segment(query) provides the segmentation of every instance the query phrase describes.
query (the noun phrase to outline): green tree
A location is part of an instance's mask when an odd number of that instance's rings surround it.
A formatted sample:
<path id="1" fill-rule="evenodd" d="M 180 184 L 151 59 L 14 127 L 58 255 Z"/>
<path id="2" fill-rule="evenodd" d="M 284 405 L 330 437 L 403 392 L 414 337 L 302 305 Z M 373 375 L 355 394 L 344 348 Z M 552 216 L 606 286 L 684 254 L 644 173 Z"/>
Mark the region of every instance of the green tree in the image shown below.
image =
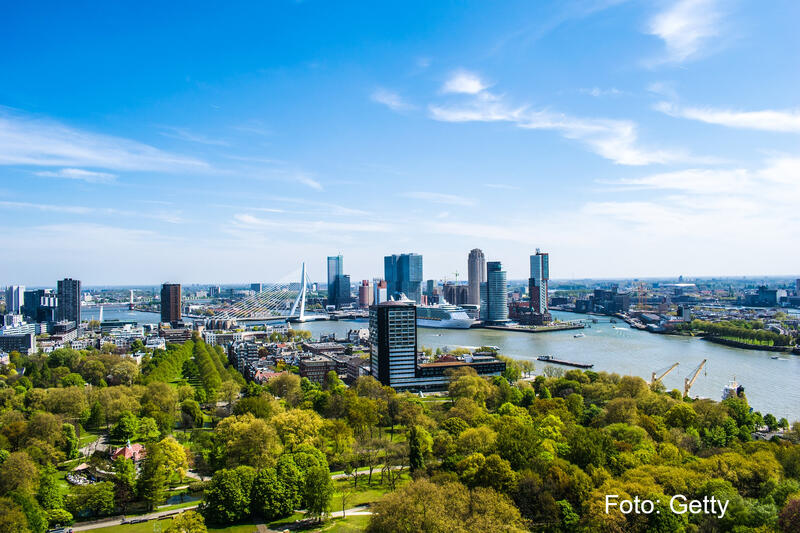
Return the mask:
<path id="1" fill-rule="evenodd" d="M 22 510 L 21 506 L 8 497 L 0 497 L 0 531 L 7 533 L 32 533 L 28 526 L 28 522 L 26 517 Z"/>
<path id="2" fill-rule="evenodd" d="M 167 458 L 159 444 L 152 443 L 147 446 L 145 458 L 136 484 L 139 497 L 145 502 L 148 510 L 152 510 L 159 505 L 165 500 L 168 481 L 171 473 L 169 470 Z"/>
<path id="3" fill-rule="evenodd" d="M 252 487 L 255 476 L 255 470 L 248 466 L 241 466 L 234 469 L 223 469 L 216 472 L 204 494 L 204 499 L 199 508 L 200 512 L 209 523 L 223 525 L 238 522 L 250 516 L 251 494 Z"/>
<path id="4" fill-rule="evenodd" d="M 47 465 L 42 470 L 40 477 L 39 486 L 36 495 L 37 500 L 43 509 L 47 510 L 61 508 L 63 505 L 63 498 L 59 487 L 55 468 L 51 465 Z"/>
<path id="5" fill-rule="evenodd" d="M 24 493 L 34 493 L 38 486 L 39 474 L 37 466 L 31 459 L 27 453 L 22 451 L 12 453 L 0 464 L 0 495 L 5 495 L 12 491 L 18 491 Z"/>
<path id="6" fill-rule="evenodd" d="M 98 517 L 110 515 L 114 509 L 114 485 L 110 482 L 103 482 L 85 485 L 80 485 L 72 487 L 65 501 L 65 507 L 73 516 L 92 517 Z"/>
<path id="7" fill-rule="evenodd" d="M 133 460 L 120 457 L 114 461 L 113 468 L 113 476 L 112 480 L 114 484 L 115 500 L 118 506 L 125 512 L 129 503 L 133 500 L 136 494 L 136 469 Z"/>
<path id="8" fill-rule="evenodd" d="M 181 513 L 175 517 L 167 528 L 163 533 L 207 533 L 207 530 L 203 516 L 195 511 L 190 510 Z"/>
<path id="9" fill-rule="evenodd" d="M 425 455 L 430 452 L 432 444 L 432 439 L 429 433 L 421 427 L 416 425 L 411 427 L 408 438 L 409 444 L 409 463 L 411 472 L 416 472 L 425 468 Z"/>
<path id="10" fill-rule="evenodd" d="M 254 515 L 260 516 L 267 520 L 272 520 L 290 515 L 293 510 L 292 504 L 293 500 L 287 497 L 286 488 L 272 469 L 263 469 L 258 471 L 254 479 L 251 495 L 251 510 Z"/>
<path id="11" fill-rule="evenodd" d="M 320 519 L 328 512 L 334 489 L 327 466 L 313 466 L 305 474 L 304 500 L 307 505 L 308 514 L 312 517 Z"/>
<path id="12" fill-rule="evenodd" d="M 119 441 L 126 441 L 135 438 L 138 431 L 139 424 L 139 420 L 132 412 L 124 412 L 112 431 L 113 438 Z"/>

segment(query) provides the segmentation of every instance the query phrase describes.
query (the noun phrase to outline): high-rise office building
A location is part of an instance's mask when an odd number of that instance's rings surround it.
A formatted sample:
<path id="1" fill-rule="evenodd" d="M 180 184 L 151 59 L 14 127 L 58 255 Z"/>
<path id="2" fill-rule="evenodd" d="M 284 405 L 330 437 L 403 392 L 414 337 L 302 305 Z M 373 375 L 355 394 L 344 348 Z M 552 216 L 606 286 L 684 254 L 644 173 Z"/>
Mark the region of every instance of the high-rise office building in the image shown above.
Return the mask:
<path id="1" fill-rule="evenodd" d="M 480 316 L 483 321 L 490 324 L 500 324 L 508 322 L 508 307 L 507 274 L 502 268 L 501 262 L 497 261 L 487 262 L 487 281 L 481 284 L 481 304 Z"/>
<path id="2" fill-rule="evenodd" d="M 209 287 L 208 292 L 210 298 L 219 298 L 221 295 L 221 287 L 218 285 L 213 285 Z"/>
<path id="3" fill-rule="evenodd" d="M 11 314 L 20 314 L 24 303 L 25 286 L 11 285 L 6 288 L 5 294 L 6 308 L 6 313 Z"/>
<path id="4" fill-rule="evenodd" d="M 161 290 L 161 322 L 173 324 L 181 320 L 181 284 L 163 283 Z"/>
<path id="5" fill-rule="evenodd" d="M 370 307 L 369 317 L 371 374 L 384 385 L 395 387 L 409 387 L 415 384 L 417 362 L 416 307 L 412 301 L 387 301 Z"/>
<path id="6" fill-rule="evenodd" d="M 261 283 L 251 283 L 250 286 L 250 291 L 251 289 L 254 293 L 259 294 L 263 291 L 263 284 Z"/>
<path id="7" fill-rule="evenodd" d="M 81 292 L 81 282 L 70 278 L 66 278 L 57 282 L 57 297 L 58 301 L 57 316 L 57 321 L 74 321 L 76 326 L 80 326 L 81 316 L 80 300 Z"/>
<path id="8" fill-rule="evenodd" d="M 796 295 L 799 296 L 800 296 L 800 278 L 796 279 Z"/>
<path id="9" fill-rule="evenodd" d="M 484 253 L 479 249 L 474 249 L 470 251 L 468 258 L 468 283 L 469 291 L 467 304 L 480 305 L 480 285 L 486 281 L 486 263 Z"/>
<path id="10" fill-rule="evenodd" d="M 351 283 L 350 276 L 345 274 L 346 275 L 337 275 L 334 281 L 333 301 L 329 293 L 329 305 L 333 305 L 340 307 L 348 305 L 352 302 L 351 289 Z"/>
<path id="11" fill-rule="evenodd" d="M 57 319 L 58 301 L 57 294 L 51 289 L 38 289 L 34 290 L 26 290 L 24 295 L 23 313 L 27 321 L 40 323 L 43 322 L 55 322 Z"/>
<path id="12" fill-rule="evenodd" d="M 544 253 L 537 249 L 535 255 L 530 255 L 530 267 L 529 290 L 531 306 L 534 313 L 541 314 L 546 314 L 548 309 L 548 292 L 549 270 L 549 253 Z"/>
<path id="13" fill-rule="evenodd" d="M 335 256 L 327 256 L 327 283 L 328 305 L 339 306 L 340 304 L 337 298 L 339 292 L 337 289 L 337 277 L 343 275 L 343 255 L 339 255 Z"/>
<path id="14" fill-rule="evenodd" d="M 389 296 L 396 296 L 401 293 L 406 295 L 407 298 L 417 303 L 421 303 L 422 289 L 422 284 L 423 264 L 421 255 L 414 253 L 386 256 L 384 257 L 384 272 L 387 283 Z"/>

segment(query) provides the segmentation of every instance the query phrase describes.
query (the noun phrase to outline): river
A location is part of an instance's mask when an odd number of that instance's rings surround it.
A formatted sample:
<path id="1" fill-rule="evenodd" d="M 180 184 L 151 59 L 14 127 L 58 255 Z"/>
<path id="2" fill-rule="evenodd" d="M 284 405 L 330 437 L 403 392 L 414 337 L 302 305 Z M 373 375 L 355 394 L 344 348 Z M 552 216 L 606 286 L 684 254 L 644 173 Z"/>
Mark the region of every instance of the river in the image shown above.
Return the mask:
<path id="1" fill-rule="evenodd" d="M 791 421 L 800 420 L 800 357 L 781 353 L 779 361 L 770 358 L 775 353 L 726 347 L 696 338 L 657 334 L 631 329 L 623 321 L 613 325 L 606 317 L 597 317 L 600 322 L 582 330 L 586 337 L 574 338 L 578 330 L 546 332 L 536 334 L 481 329 L 455 330 L 424 328 L 418 328 L 418 343 L 420 347 L 497 346 L 502 354 L 516 358 L 534 360 L 538 371 L 544 364 L 534 359 L 541 355 L 553 355 L 563 359 L 595 364 L 593 370 L 614 372 L 624 375 L 637 375 L 649 381 L 652 372 L 669 366 L 676 362 L 681 364 L 662 380 L 667 389 L 683 389 L 683 380 L 705 359 L 709 360 L 691 389 L 691 395 L 719 400 L 724 386 L 734 378 L 742 385 L 752 407 L 764 414 L 771 411 L 777 418 L 784 417 Z M 307 323 L 297 327 L 310 330 L 314 336 L 333 332 L 341 339 L 349 329 L 367 327 L 366 321 L 321 321 Z M 564 321 L 586 319 L 587 315 L 553 311 L 555 317 Z"/>
<path id="2" fill-rule="evenodd" d="M 544 364 L 535 360 L 537 356 L 548 354 L 564 359 L 595 364 L 593 370 L 615 372 L 625 375 L 637 375 L 649 381 L 652 372 L 679 362 L 679 366 L 662 380 L 666 388 L 683 390 L 683 379 L 691 373 L 703 359 L 709 360 L 690 391 L 692 395 L 720 400 L 722 388 L 734 377 L 744 388 L 752 407 L 764 414 L 771 412 L 778 418 L 785 417 L 791 421 L 800 420 L 800 356 L 781 353 L 779 361 L 771 359 L 774 353 L 728 347 L 695 338 L 655 334 L 632 329 L 622 322 L 611 324 L 606 317 L 597 317 L 599 322 L 583 330 L 585 337 L 575 338 L 576 330 L 548 332 L 534 334 L 481 329 L 455 330 L 418 328 L 419 345 L 433 348 L 462 346 L 475 347 L 487 345 L 498 346 L 502 354 L 516 358 L 534 360 L 538 369 Z M 367 321 L 316 321 L 293 326 L 311 331 L 316 339 L 321 334 L 335 333 L 338 338 L 343 338 L 350 329 L 367 327 Z M 158 323 L 159 314 L 117 309 L 104 309 L 104 319 L 136 320 L 140 323 Z M 565 321 L 587 319 L 587 315 L 555 311 L 554 317 Z M 82 309 L 82 319 L 97 318 L 98 309 Z"/>

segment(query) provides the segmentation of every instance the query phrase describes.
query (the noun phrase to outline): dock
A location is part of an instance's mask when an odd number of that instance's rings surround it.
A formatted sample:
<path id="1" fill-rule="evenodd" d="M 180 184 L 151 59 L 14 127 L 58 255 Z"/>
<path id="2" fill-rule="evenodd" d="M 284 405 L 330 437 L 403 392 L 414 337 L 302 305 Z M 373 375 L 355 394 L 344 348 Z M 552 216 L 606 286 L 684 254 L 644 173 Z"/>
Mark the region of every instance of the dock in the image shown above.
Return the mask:
<path id="1" fill-rule="evenodd" d="M 576 362 L 558 359 L 551 356 L 546 355 L 537 357 L 538 361 L 580 368 L 588 369 L 593 367 L 594 365 L 592 364 Z"/>

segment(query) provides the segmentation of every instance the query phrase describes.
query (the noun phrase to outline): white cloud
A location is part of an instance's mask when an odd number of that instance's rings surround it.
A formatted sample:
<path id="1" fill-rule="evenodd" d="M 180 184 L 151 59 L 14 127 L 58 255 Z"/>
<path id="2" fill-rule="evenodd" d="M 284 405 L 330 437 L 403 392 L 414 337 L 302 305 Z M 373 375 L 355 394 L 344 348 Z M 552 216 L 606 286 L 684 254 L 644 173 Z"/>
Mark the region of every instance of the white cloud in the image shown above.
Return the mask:
<path id="1" fill-rule="evenodd" d="M 0 206 L 15 209 L 22 209 L 29 210 L 33 209 L 44 212 L 49 212 L 66 214 L 71 215 L 94 216 L 126 216 L 149 219 L 175 224 L 182 223 L 183 219 L 175 212 L 149 212 L 131 211 L 105 207 L 94 207 L 74 205 L 63 205 L 9 201 L 0 201 Z"/>
<path id="2" fill-rule="evenodd" d="M 642 165 L 693 160 L 688 154 L 682 151 L 645 148 L 639 146 L 636 124 L 632 121 L 575 117 L 546 110 L 531 109 L 527 106 L 510 106 L 502 98 L 484 91 L 467 103 L 448 107 L 435 105 L 429 106 L 431 116 L 436 120 L 451 122 L 509 122 L 523 129 L 549 130 L 558 131 L 563 137 L 580 141 L 587 145 L 593 151 L 603 157 L 623 165 Z"/>
<path id="3" fill-rule="evenodd" d="M 93 133 L 64 125 L 60 123 L 9 112 L 9 110 L 0 108 L 0 165 L 24 165 L 98 168 L 122 171 L 151 171 L 174 172 L 194 171 L 208 169 L 208 164 L 201 160 L 164 151 L 142 143 L 120 137 Z"/>
<path id="4" fill-rule="evenodd" d="M 580 93 L 589 95 L 595 97 L 614 96 L 618 96 L 624 93 L 616 88 L 602 89 L 598 87 L 593 87 L 591 88 L 585 88 L 579 89 Z"/>
<path id="5" fill-rule="evenodd" d="M 247 214 L 234 214 L 234 224 L 240 228 L 249 229 L 267 229 L 318 235 L 323 234 L 355 232 L 376 233 L 389 232 L 393 230 L 392 226 L 385 223 L 367 221 L 351 222 L 337 222 L 325 220 L 309 220 L 305 219 L 291 220 L 282 219 L 276 220 L 262 218 Z"/>
<path id="6" fill-rule="evenodd" d="M 117 176 L 114 174 L 102 172 L 90 171 L 74 168 L 64 168 L 57 171 L 44 171 L 34 172 L 35 175 L 43 177 L 51 177 L 81 180 L 90 183 L 109 183 L 114 182 Z"/>
<path id="7" fill-rule="evenodd" d="M 479 76 L 468 71 L 461 70 L 456 72 L 447 80 L 442 88 L 442 92 L 446 93 L 467 94 L 479 94 L 489 87 L 485 82 L 481 80 Z"/>
<path id="8" fill-rule="evenodd" d="M 654 15 L 648 23 L 647 32 L 663 40 L 666 47 L 666 55 L 657 62 L 670 62 L 679 63 L 693 58 L 704 53 L 703 48 L 710 39 L 718 35 L 720 13 L 716 0 L 679 0 L 666 9 Z"/>
<path id="9" fill-rule="evenodd" d="M 379 88 L 372 93 L 370 97 L 375 102 L 385 105 L 395 111 L 402 111 L 412 109 L 415 107 L 414 106 L 405 101 L 398 93 L 385 89 Z"/>
<path id="10" fill-rule="evenodd" d="M 504 190 L 518 190 L 521 188 L 520 187 L 512 185 L 507 184 L 493 183 L 484 184 L 485 187 Z"/>
<path id="11" fill-rule="evenodd" d="M 415 199 L 437 203 L 450 205 L 467 206 L 473 206 L 477 203 L 472 199 L 456 195 L 424 191 L 414 191 L 401 194 L 401 196 L 408 198 Z"/>
<path id="12" fill-rule="evenodd" d="M 800 133 L 800 110 L 772 110 L 746 111 L 690 107 L 682 107 L 669 102 L 660 102 L 654 107 L 658 110 L 671 116 L 689 119 L 734 128 L 749 129 L 765 131 Z"/>
<path id="13" fill-rule="evenodd" d="M 297 182 L 318 191 L 322 191 L 323 187 L 321 183 L 307 174 L 303 172 L 296 172 L 291 174 L 292 179 Z"/>
<path id="14" fill-rule="evenodd" d="M 224 146 L 229 146 L 229 142 L 219 139 L 214 139 L 201 134 L 195 133 L 188 129 L 184 128 L 168 126 L 161 126 L 162 130 L 161 135 L 167 137 L 185 141 L 207 145 Z"/>

